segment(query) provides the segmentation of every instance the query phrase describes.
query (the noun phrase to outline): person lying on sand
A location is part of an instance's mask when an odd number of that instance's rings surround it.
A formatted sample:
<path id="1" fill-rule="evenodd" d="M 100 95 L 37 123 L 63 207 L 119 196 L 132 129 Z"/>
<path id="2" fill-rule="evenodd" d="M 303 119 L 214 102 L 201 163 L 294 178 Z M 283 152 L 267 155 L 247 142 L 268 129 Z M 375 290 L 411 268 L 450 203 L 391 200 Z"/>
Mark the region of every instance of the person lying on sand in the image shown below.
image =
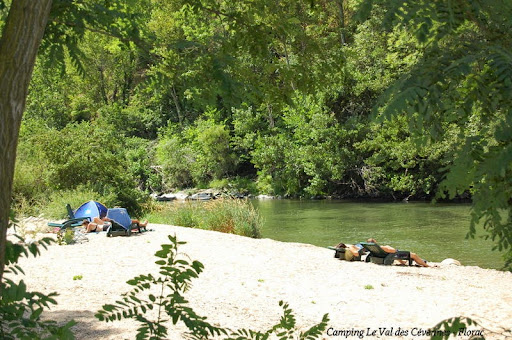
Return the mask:
<path id="1" fill-rule="evenodd" d="M 82 222 L 82 226 L 86 228 L 85 232 L 87 233 L 94 232 L 106 231 L 111 224 L 111 223 L 107 222 L 109 221 L 103 220 L 107 218 L 101 219 L 97 217 L 95 217 L 92 222 L 87 221 L 89 220 L 85 220 Z"/>
<path id="2" fill-rule="evenodd" d="M 146 227 L 148 223 L 148 222 L 146 219 L 144 222 L 140 222 L 140 220 L 136 219 L 131 219 L 131 223 L 134 224 L 136 224 L 141 227 Z M 100 221 L 104 221 L 108 222 L 112 220 L 107 217 L 103 217 L 101 220 L 96 217 L 95 217 L 93 221 L 94 222 Z"/>
<path id="3" fill-rule="evenodd" d="M 89 220 L 83 220 L 82 224 L 86 229 L 86 233 L 95 232 L 106 231 L 111 224 L 110 222 L 111 220 L 107 217 L 100 218 L 96 217 L 94 217 L 92 222 L 87 221 Z M 146 219 L 142 224 L 139 220 L 135 219 L 131 219 L 131 223 L 133 224 L 137 224 L 141 227 L 146 227 L 148 223 Z"/>
<path id="4" fill-rule="evenodd" d="M 413 260 L 419 265 L 425 267 L 432 267 L 432 265 L 427 264 L 427 262 L 418 256 L 416 253 L 410 252 L 410 256 L 412 260 Z M 397 249 L 387 245 L 384 246 L 380 245 L 381 249 L 388 253 L 396 253 Z M 366 241 L 369 243 L 379 243 L 373 238 L 371 238 Z M 405 264 L 405 262 L 401 260 L 398 260 L 403 264 Z"/>
<path id="5" fill-rule="evenodd" d="M 354 244 L 348 244 L 340 243 L 335 247 L 338 248 L 345 248 L 344 259 L 348 261 L 354 261 L 360 259 L 360 257 L 364 251 L 363 252 L 363 247 L 360 243 Z"/>
<path id="6" fill-rule="evenodd" d="M 146 219 L 145 221 L 141 223 L 139 220 L 135 219 L 131 219 L 132 223 L 136 223 L 137 224 L 141 227 L 146 227 L 148 225 L 148 221 Z"/>
<path id="7" fill-rule="evenodd" d="M 346 250 L 344 254 L 344 259 L 348 261 L 356 261 L 360 260 L 360 256 L 364 253 L 363 247 L 361 243 L 353 244 L 349 244 L 339 243 L 335 248 L 345 248 Z M 433 267 L 428 264 L 415 253 L 410 252 L 411 259 L 415 261 L 419 265 L 425 267 Z M 383 250 L 388 253 L 396 253 L 397 249 L 387 245 L 384 246 L 380 245 Z M 374 238 L 370 238 L 366 241 L 369 243 L 378 243 Z M 402 260 L 398 260 L 402 264 L 407 264 Z"/>

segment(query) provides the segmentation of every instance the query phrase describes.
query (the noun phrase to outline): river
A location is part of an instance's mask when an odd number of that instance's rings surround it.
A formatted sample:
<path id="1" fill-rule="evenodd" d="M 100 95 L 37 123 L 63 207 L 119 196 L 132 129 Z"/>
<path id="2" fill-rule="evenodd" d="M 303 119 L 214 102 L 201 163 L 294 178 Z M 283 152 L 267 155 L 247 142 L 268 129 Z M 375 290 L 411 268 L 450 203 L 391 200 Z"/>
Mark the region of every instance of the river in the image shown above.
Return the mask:
<path id="1" fill-rule="evenodd" d="M 398 249 L 411 251 L 430 261 L 439 262 L 446 258 L 458 259 L 463 265 L 475 265 L 486 268 L 500 268 L 504 265 L 500 252 L 492 251 L 493 243 L 478 236 L 474 239 L 466 239 L 470 221 L 470 204 L 435 204 L 419 202 L 399 203 L 368 203 L 327 200 L 320 201 L 302 200 L 252 200 L 253 204 L 263 217 L 262 237 L 282 241 L 307 243 L 324 247 L 342 242 L 347 243 L 357 243 L 373 236 L 379 243 L 390 245 Z"/>

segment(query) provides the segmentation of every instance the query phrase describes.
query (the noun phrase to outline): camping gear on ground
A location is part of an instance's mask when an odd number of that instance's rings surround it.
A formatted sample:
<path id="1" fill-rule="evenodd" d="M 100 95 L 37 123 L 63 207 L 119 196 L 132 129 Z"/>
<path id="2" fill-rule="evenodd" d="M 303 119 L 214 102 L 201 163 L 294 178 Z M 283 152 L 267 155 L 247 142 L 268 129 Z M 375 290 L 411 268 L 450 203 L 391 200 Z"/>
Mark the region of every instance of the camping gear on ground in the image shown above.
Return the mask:
<path id="1" fill-rule="evenodd" d="M 136 230 L 140 233 L 142 232 L 141 228 L 145 228 L 145 226 L 141 226 L 137 223 L 133 223 L 131 218 L 125 208 L 112 208 L 107 210 L 107 217 L 112 223 L 111 228 L 107 232 L 107 236 L 116 236 L 123 235 L 130 236 L 132 231 Z"/>
<path id="2" fill-rule="evenodd" d="M 370 262 L 378 264 L 391 265 L 394 263 L 394 260 L 408 261 L 409 266 L 412 265 L 412 260 L 410 256 L 410 251 L 398 251 L 398 250 L 394 253 L 388 253 L 383 250 L 377 243 L 369 243 L 361 242 L 360 244 L 370 253 L 366 258 L 366 262 Z"/>
<path id="3" fill-rule="evenodd" d="M 77 217 L 74 214 L 73 208 L 72 210 L 70 203 L 66 204 L 66 208 L 68 213 L 69 218 L 71 219 L 75 219 Z"/>
<path id="4" fill-rule="evenodd" d="M 81 205 L 74 213 L 74 218 L 83 218 L 81 219 L 88 218 L 92 221 L 93 217 L 97 217 L 101 219 L 105 217 L 107 214 L 108 209 L 102 204 L 98 202 L 91 200 Z"/>
<path id="5" fill-rule="evenodd" d="M 48 222 L 48 224 L 47 225 L 51 227 L 57 227 L 61 229 L 65 229 L 71 227 L 76 227 L 81 226 L 84 219 L 85 218 L 74 218 L 65 221 L 61 223 L 53 222 Z"/>
<path id="6" fill-rule="evenodd" d="M 108 209 L 107 214 L 107 218 L 110 219 L 111 226 L 107 230 L 107 237 L 116 236 L 131 236 L 132 224 L 131 220 L 125 208 L 112 208 L 112 209 Z"/>
<path id="7" fill-rule="evenodd" d="M 57 227 L 61 229 L 65 229 L 70 227 L 74 227 L 81 226 L 82 222 L 86 219 L 90 221 L 92 219 L 88 217 L 76 217 L 74 212 L 71 207 L 70 204 L 66 204 L 66 207 L 68 214 L 69 219 L 61 223 L 53 222 L 48 222 L 48 226 L 53 227 Z"/>
<path id="8" fill-rule="evenodd" d="M 338 247 L 328 246 L 328 249 L 335 250 L 335 254 L 334 256 L 335 258 L 344 259 L 344 256 L 346 248 L 342 247 Z"/>
<path id="9" fill-rule="evenodd" d="M 126 209 L 124 208 L 116 208 L 108 209 L 102 204 L 92 200 L 83 204 L 74 212 L 69 204 L 65 205 L 70 219 L 61 223 L 49 222 L 48 226 L 64 229 L 71 227 L 81 226 L 84 220 L 92 221 L 96 217 L 102 219 L 106 217 L 111 220 L 111 224 L 107 229 L 107 236 L 130 236 L 133 229 L 142 232 L 142 227 L 146 231 L 146 226 L 141 226 L 137 223 L 133 223 Z"/>

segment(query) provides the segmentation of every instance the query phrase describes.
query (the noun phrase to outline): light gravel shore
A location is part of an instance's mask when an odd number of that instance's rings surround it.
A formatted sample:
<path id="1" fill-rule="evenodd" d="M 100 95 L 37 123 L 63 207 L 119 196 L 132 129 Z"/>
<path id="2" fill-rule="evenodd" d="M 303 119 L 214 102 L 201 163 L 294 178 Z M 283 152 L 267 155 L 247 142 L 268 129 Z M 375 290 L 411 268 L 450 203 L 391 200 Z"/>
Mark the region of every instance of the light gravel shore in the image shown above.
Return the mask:
<path id="1" fill-rule="evenodd" d="M 408 331 L 401 339 L 425 339 L 417 335 L 444 319 L 462 315 L 478 321 L 485 329 L 485 336 L 489 339 L 506 338 L 489 331 L 501 332 L 505 329 L 512 329 L 512 273 L 466 266 L 442 266 L 435 268 L 392 266 L 340 261 L 333 257 L 334 251 L 306 244 L 285 243 L 267 239 L 255 239 L 209 231 L 163 225 L 151 224 L 152 231 L 129 237 L 106 238 L 105 233 L 87 235 L 88 242 L 66 246 L 52 245 L 38 257 L 20 262 L 26 274 L 24 278 L 30 289 L 48 293 L 56 290 L 58 304 L 45 314 L 47 318 L 63 322 L 73 319 L 78 323 L 73 329 L 78 339 L 134 339 L 139 324 L 131 320 L 112 323 L 99 322 L 94 316 L 103 304 L 113 302 L 130 289 L 126 281 L 140 274 L 157 273 L 154 254 L 163 243 L 169 243 L 167 235 L 176 234 L 179 240 L 188 242 L 179 249 L 192 259 L 202 262 L 205 268 L 187 295 L 194 310 L 201 315 L 207 316 L 210 323 L 232 329 L 245 328 L 265 330 L 279 321 L 283 311 L 278 304 L 280 300 L 287 302 L 295 313 L 298 328 L 305 329 L 319 322 L 325 313 L 329 314 L 329 331 L 324 334 L 324 339 L 377 339 L 396 338 L 397 330 Z M 180 325 L 170 333 L 169 339 L 182 339 L 185 328 Z M 380 335 L 380 329 L 393 330 L 391 335 Z M 72 279 L 81 274 L 82 280 Z"/>

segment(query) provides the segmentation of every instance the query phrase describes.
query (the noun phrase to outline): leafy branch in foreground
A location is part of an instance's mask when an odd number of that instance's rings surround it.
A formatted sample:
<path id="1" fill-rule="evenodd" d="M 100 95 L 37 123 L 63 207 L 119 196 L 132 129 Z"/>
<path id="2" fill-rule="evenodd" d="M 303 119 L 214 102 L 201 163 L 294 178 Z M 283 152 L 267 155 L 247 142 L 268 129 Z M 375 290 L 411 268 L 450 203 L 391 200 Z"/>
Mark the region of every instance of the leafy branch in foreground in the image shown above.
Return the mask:
<path id="1" fill-rule="evenodd" d="M 478 329 L 469 329 L 469 325 L 475 327 L 480 326 L 476 321 L 466 317 L 460 316 L 447 319 L 442 321 L 432 328 L 431 340 L 438 340 L 449 339 L 452 335 L 455 339 L 461 336 L 476 340 L 485 339 L 484 333 L 492 333 L 499 336 L 503 336 L 503 338 L 509 338 L 512 334 L 512 329 L 502 329 L 501 333 L 484 328 Z"/>
<path id="2" fill-rule="evenodd" d="M 472 217 L 468 237 L 475 237 L 477 226 L 482 225 L 486 236 L 495 242 L 494 248 L 504 252 L 505 268 L 512 270 L 512 170 L 510 166 L 512 158 L 512 98 L 510 94 L 512 90 L 512 41 L 507 33 L 512 27 L 512 6 L 510 1 L 496 0 L 481 1 L 477 0 L 445 1 L 363 0 L 359 9 L 361 18 L 366 20 L 376 6 L 386 5 L 386 19 L 382 23 L 382 28 L 391 29 L 398 25 L 415 37 L 422 55 L 414 66 L 400 77 L 381 97 L 374 110 L 380 119 L 403 116 L 407 118 L 410 132 L 425 142 L 451 141 L 456 134 L 458 140 L 452 147 L 453 152 L 447 155 L 447 165 L 442 171 L 444 176 L 436 197 L 443 199 L 451 199 L 470 193 L 472 200 Z"/>
<path id="3" fill-rule="evenodd" d="M 199 261 L 193 261 L 192 263 L 179 257 L 178 246 L 186 242 L 177 242 L 177 238 L 169 235 L 170 244 L 163 244 L 161 250 L 157 251 L 154 255 L 162 259 L 154 262 L 160 266 L 159 272 L 162 276 L 156 277 L 151 274 L 138 276 L 126 282 L 134 288 L 130 292 L 123 294 L 122 300 L 116 301 L 116 304 L 107 304 L 95 315 L 99 320 L 108 322 L 128 318 L 136 319 L 142 325 L 138 330 L 137 339 L 163 339 L 167 337 L 167 330 L 165 323 L 171 320 L 174 325 L 181 321 L 199 338 L 207 338 L 209 334 L 214 335 L 226 334 L 225 330 L 213 326 L 206 322 L 204 317 L 197 315 L 188 305 L 188 301 L 183 295 L 191 286 L 191 280 L 198 277 L 198 274 L 202 272 L 203 266 Z M 139 296 L 142 292 L 147 291 L 154 286 L 158 287 L 159 295 L 147 294 L 147 299 Z M 147 316 L 148 311 L 155 309 L 156 318 L 152 320 Z"/>
<path id="4" fill-rule="evenodd" d="M 273 333 L 281 339 L 317 339 L 327 327 L 328 317 L 326 313 L 321 322 L 304 332 L 298 333 L 295 327 L 296 321 L 291 309 L 281 300 L 280 305 L 284 310 L 284 314 L 279 323 L 265 332 L 261 332 L 243 329 L 234 331 L 224 328 L 214 326 L 206 321 L 206 317 L 198 316 L 188 304 L 188 300 L 182 295 L 191 287 L 191 280 L 198 277 L 204 267 L 201 262 L 195 261 L 190 262 L 179 256 L 178 246 L 186 243 L 177 241 L 176 236 L 168 235 L 171 244 L 163 244 L 161 249 L 154 254 L 161 259 L 156 262 L 160 267 L 159 272 L 162 276 L 156 277 L 151 274 L 138 276 L 126 282 L 134 288 L 130 292 L 123 294 L 122 299 L 117 301 L 113 304 L 107 304 L 95 315 L 99 320 L 109 322 L 124 319 L 136 319 L 141 325 L 138 330 L 136 339 L 167 339 L 168 330 L 166 324 L 171 321 L 174 326 L 181 320 L 189 330 L 189 337 L 196 339 L 207 339 L 211 336 L 223 336 L 227 339 L 243 340 L 248 339 L 261 340 L 268 339 Z M 154 290 L 161 292 L 156 296 L 150 292 Z M 147 315 L 152 312 L 153 318 Z M 144 293 L 144 297 L 140 296 Z"/>
<path id="5" fill-rule="evenodd" d="M 58 326 L 55 321 L 41 321 L 42 310 L 58 303 L 53 299 L 58 294 L 54 292 L 47 295 L 37 292 L 29 292 L 25 283 L 21 279 L 17 284 L 15 281 L 4 276 L 1 283 L 0 310 L 0 339 L 75 339 L 71 331 L 71 327 L 75 325 L 75 321 L 71 321 L 63 326 Z M 7 240 L 6 247 L 6 267 L 5 272 L 8 276 L 12 275 L 24 274 L 23 270 L 17 263 L 22 256 L 28 257 L 31 253 L 34 257 L 40 254 L 37 242 L 26 245 L 22 243 L 17 243 Z M 54 241 L 50 238 L 43 238 L 38 243 L 45 249 Z M 22 237 L 16 236 L 19 240 L 23 241 Z M 8 226 L 10 227 L 14 226 L 14 222 Z"/>
<path id="6" fill-rule="evenodd" d="M 437 340 L 448 339 L 452 336 L 457 337 L 462 335 L 466 336 L 470 335 L 472 339 L 485 339 L 483 335 L 483 331 L 475 331 L 466 329 L 469 326 L 478 326 L 477 322 L 469 318 L 463 317 L 455 317 L 449 319 L 443 320 L 432 329 L 432 333 L 431 340 Z"/>
<path id="7" fill-rule="evenodd" d="M 279 305 L 284 309 L 284 313 L 279 323 L 274 326 L 266 332 L 258 332 L 251 330 L 243 329 L 232 332 L 231 337 L 226 338 L 230 340 L 263 340 L 268 339 L 274 333 L 280 340 L 293 339 L 316 339 L 320 337 L 327 327 L 329 319 L 327 313 L 323 316 L 322 321 L 318 324 L 313 326 L 308 330 L 304 332 L 299 332 L 297 335 L 296 324 L 296 320 L 292 310 L 290 309 L 288 304 L 280 300 Z"/>

